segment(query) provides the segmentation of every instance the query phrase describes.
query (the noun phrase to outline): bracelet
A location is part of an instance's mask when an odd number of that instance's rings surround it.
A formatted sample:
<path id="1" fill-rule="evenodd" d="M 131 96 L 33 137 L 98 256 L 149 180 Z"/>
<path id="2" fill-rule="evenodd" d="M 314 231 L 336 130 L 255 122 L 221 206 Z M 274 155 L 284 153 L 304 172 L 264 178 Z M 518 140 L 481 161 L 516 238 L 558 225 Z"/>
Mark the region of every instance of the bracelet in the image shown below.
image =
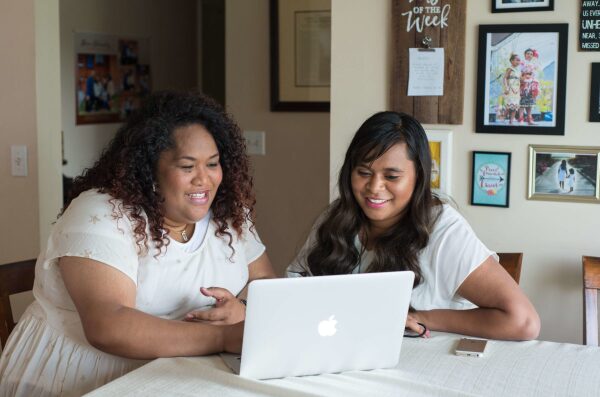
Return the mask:
<path id="1" fill-rule="evenodd" d="M 237 299 L 245 306 L 247 306 L 247 300 L 239 298 Z"/>
<path id="2" fill-rule="evenodd" d="M 421 337 L 429 337 L 429 330 L 426 326 L 425 324 L 418 322 L 416 323 L 421 326 L 423 329 L 424 330 L 420 333 L 413 333 L 409 332 L 408 334 L 405 330 L 404 337 L 416 338 Z"/>

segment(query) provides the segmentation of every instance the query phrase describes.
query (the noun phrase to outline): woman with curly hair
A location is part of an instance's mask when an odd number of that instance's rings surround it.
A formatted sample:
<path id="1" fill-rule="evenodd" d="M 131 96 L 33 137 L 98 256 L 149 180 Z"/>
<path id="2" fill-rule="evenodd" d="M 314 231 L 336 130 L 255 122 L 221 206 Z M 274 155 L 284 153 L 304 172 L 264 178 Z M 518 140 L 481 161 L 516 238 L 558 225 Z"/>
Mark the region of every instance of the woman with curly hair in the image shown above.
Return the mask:
<path id="1" fill-rule="evenodd" d="M 516 283 L 498 263 L 498 257 L 481 242 L 463 217 L 452 207 L 443 203 L 430 189 L 431 159 L 427 136 L 418 121 L 406 114 L 394 112 L 380 112 L 367 119 L 356 133 L 347 151 L 338 179 L 339 197 L 317 221 L 306 243 L 297 257 L 288 268 L 288 276 L 311 276 L 410 270 L 415 273 L 415 282 L 411 300 L 412 310 L 405 327 L 423 336 L 428 336 L 427 329 L 498 339 L 534 339 L 539 333 L 539 319 L 535 309 Z M 356 291 L 371 299 L 377 304 L 377 291 Z"/>
<path id="2" fill-rule="evenodd" d="M 216 102 L 200 94 L 163 92 L 151 95 L 140 110 L 128 119 L 93 167 L 74 180 L 71 196 L 52 230 L 47 246 L 38 259 L 34 289 L 35 300 L 20 320 L 3 351 L 0 363 L 0 395 L 40 396 L 81 395 L 157 357 L 204 355 L 223 351 L 240 352 L 245 311 L 245 287 L 250 280 L 275 277 L 270 262 L 253 226 L 255 202 L 244 141 L 239 128 Z"/>

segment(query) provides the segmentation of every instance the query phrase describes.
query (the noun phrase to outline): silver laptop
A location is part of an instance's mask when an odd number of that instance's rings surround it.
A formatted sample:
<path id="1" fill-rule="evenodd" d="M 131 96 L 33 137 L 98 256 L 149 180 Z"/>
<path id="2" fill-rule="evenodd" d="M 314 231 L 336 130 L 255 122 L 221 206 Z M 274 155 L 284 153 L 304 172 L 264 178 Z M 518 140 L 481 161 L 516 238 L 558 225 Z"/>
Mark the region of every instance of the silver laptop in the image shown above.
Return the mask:
<path id="1" fill-rule="evenodd" d="M 242 376 L 255 379 L 265 379 L 392 367 L 398 364 L 403 335 L 414 279 L 414 272 L 393 272 L 261 280 L 252 281 L 249 286 L 242 355 L 222 354 L 223 359 L 232 370 Z"/>

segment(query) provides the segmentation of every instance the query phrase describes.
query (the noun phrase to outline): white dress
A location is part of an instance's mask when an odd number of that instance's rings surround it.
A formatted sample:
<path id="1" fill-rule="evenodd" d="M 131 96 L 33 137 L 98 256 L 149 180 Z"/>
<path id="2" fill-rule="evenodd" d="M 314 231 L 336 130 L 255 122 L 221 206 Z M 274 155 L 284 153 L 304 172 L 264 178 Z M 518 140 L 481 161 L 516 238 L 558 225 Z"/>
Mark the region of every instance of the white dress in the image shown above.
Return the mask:
<path id="1" fill-rule="evenodd" d="M 99 351 L 89 344 L 84 335 L 80 318 L 63 282 L 57 263 L 61 256 L 76 256 L 90 258 L 104 263 L 121 271 L 136 284 L 136 308 L 144 312 L 167 319 L 180 320 L 188 311 L 214 304 L 214 299 L 203 296 L 199 291 L 200 286 L 216 286 L 228 289 L 236 296 L 244 287 L 248 279 L 248 265 L 262 255 L 265 248 L 255 233 L 249 232 L 246 224 L 241 238 L 232 231 L 234 253 L 228 245 L 228 238 L 215 237 L 216 225 L 211 220 L 204 239 L 195 252 L 186 252 L 183 244 L 171 244 L 155 259 L 157 251 L 151 243 L 149 251 L 140 253 L 134 239 L 131 222 L 126 216 L 115 219 L 109 195 L 87 190 L 74 200 L 53 227 L 46 250 L 38 258 L 33 292 L 35 300 L 25 312 L 9 339 L 0 359 L 0 396 L 80 396 L 146 363 L 146 361 L 126 359 Z M 114 200 L 116 213 L 123 214 L 119 201 Z"/>
<path id="2" fill-rule="evenodd" d="M 411 298 L 411 306 L 417 310 L 448 309 L 470 309 L 476 307 L 473 303 L 459 296 L 456 292 L 467 276 L 487 259 L 491 255 L 498 259 L 497 255 L 486 247 L 477 237 L 468 223 L 455 209 L 448 205 L 443 205 L 443 209 L 430 235 L 428 244 L 419 254 L 419 263 L 423 278 L 422 282 L 413 290 Z M 296 258 L 288 267 L 287 271 L 288 277 L 294 277 L 307 272 L 307 256 L 316 239 L 316 232 L 323 216 L 316 223 L 304 246 Z M 354 273 L 366 271 L 374 256 L 372 251 L 365 251 L 361 258 L 361 263 L 357 264 Z M 360 253 L 361 247 L 360 242 L 357 236 L 355 243 Z"/>

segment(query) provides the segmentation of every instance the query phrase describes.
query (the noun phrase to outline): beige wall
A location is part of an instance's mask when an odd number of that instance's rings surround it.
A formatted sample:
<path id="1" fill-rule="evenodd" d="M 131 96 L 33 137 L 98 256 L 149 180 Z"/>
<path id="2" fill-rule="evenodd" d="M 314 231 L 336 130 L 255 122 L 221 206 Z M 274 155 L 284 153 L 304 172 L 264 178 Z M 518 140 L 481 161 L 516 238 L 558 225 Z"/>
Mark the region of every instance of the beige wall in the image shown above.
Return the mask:
<path id="1" fill-rule="evenodd" d="M 590 90 L 590 62 L 598 61 L 598 53 L 577 52 L 578 18 L 579 7 L 571 0 L 555 0 L 555 12 L 490 14 L 490 1 L 469 0 L 467 6 L 464 125 L 429 126 L 454 130 L 452 182 L 452 193 L 461 211 L 485 244 L 496 251 L 523 251 L 524 255 L 521 285 L 536 307 L 542 318 L 541 339 L 578 343 L 582 342 L 581 254 L 600 256 L 600 205 L 592 204 L 534 201 L 526 200 L 528 160 L 527 144 L 599 145 L 598 124 L 587 122 Z M 569 23 L 569 47 L 565 136 L 474 134 L 477 60 L 477 25 L 483 24 L 529 23 L 533 21 L 540 23 Z M 354 132 L 367 115 L 388 107 L 388 90 L 391 0 L 352 1 L 333 0 L 332 65 L 332 102 L 330 162 L 330 173 L 335 175 L 340 165 L 344 151 Z M 512 164 L 510 209 L 470 206 L 470 159 L 472 150 L 512 151 Z M 356 29 L 366 25 L 369 29 Z"/>
<path id="2" fill-rule="evenodd" d="M 257 196 L 257 228 L 276 270 L 281 273 L 293 258 L 297 247 L 303 243 L 312 223 L 328 202 L 329 113 L 307 113 L 273 112 L 269 110 L 270 99 L 269 92 L 269 23 L 268 0 L 227 0 L 226 7 L 226 101 L 228 110 L 232 113 L 244 130 L 266 131 L 266 156 L 252 156 Z"/>
<path id="3" fill-rule="evenodd" d="M 75 126 L 75 58 L 73 42 L 73 31 L 113 34 L 123 37 L 140 38 L 150 38 L 151 70 L 152 86 L 154 90 L 167 89 L 195 89 L 197 80 L 196 16 L 196 0 L 157 0 L 150 2 L 143 0 L 86 0 L 60 0 L 61 74 L 63 99 L 62 104 L 62 116 L 65 157 L 69 162 L 64 168 L 64 173 L 69 176 L 76 176 L 86 167 L 91 166 L 98 157 L 102 149 L 114 135 L 120 124 L 100 124 Z"/>
<path id="4" fill-rule="evenodd" d="M 0 86 L 2 90 L 0 97 L 0 145 L 1 149 L 0 174 L 0 184 L 2 192 L 0 196 L 0 223 L 3 227 L 0 242 L 0 263 L 10 262 L 37 256 L 39 248 L 38 223 L 38 190 L 36 120 L 35 59 L 34 34 L 34 1 L 8 0 L 1 0 L 0 5 L 0 46 L 4 51 L 0 65 Z M 28 150 L 28 165 L 29 175 L 25 177 L 11 177 L 10 148 L 12 144 L 26 145 Z"/>

